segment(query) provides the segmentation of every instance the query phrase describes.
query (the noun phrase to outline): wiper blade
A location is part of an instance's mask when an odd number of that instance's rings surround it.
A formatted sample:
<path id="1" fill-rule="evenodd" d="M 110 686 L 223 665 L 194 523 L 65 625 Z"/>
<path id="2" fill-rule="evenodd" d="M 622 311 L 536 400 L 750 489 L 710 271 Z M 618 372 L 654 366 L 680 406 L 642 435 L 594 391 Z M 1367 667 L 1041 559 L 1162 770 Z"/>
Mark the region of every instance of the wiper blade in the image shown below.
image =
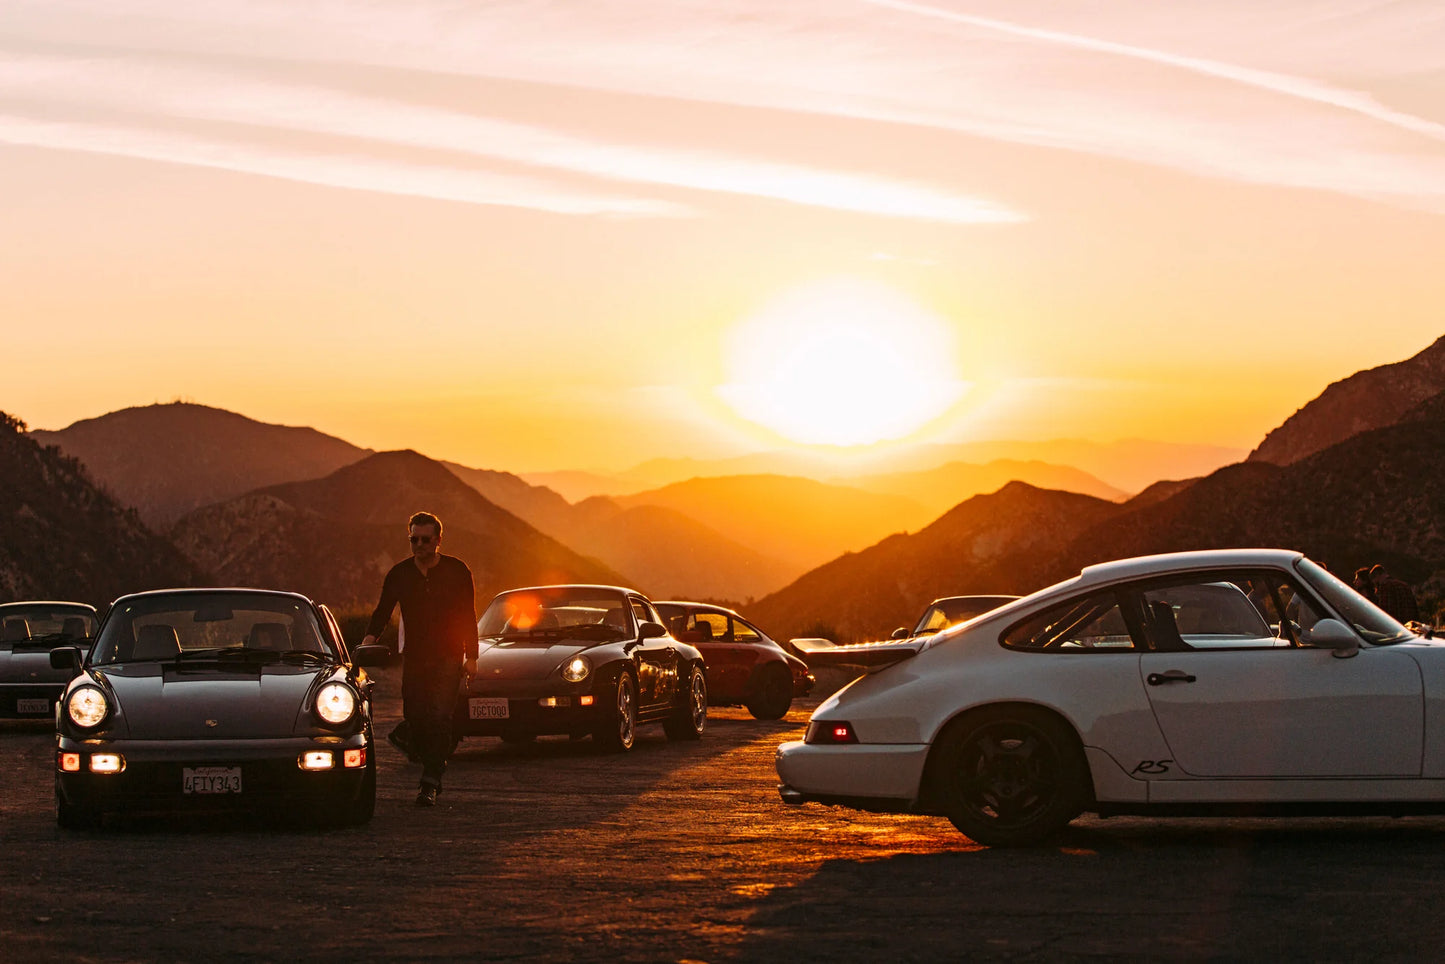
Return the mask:
<path id="1" fill-rule="evenodd" d="M 213 648 L 182 650 L 172 657 L 175 661 L 181 661 L 195 659 L 220 659 L 222 655 L 239 652 L 243 647 L 227 647 L 225 648 Z M 142 661 L 159 661 L 157 660 L 138 660 Z"/>
<path id="2" fill-rule="evenodd" d="M 312 662 L 323 663 L 329 661 L 329 657 L 321 653 L 307 650 L 294 650 L 280 653 L 281 660 L 289 662 L 299 662 L 308 663 Z"/>

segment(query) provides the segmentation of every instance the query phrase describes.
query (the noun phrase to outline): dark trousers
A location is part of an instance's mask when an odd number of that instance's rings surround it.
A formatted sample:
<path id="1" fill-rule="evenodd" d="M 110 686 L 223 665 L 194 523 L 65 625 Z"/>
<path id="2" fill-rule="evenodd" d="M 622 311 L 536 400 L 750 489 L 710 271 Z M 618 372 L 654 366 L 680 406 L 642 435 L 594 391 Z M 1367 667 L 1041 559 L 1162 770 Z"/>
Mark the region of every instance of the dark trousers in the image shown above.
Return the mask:
<path id="1" fill-rule="evenodd" d="M 442 665 L 405 663 L 403 669 L 402 693 L 404 719 L 409 730 L 411 745 L 423 764 L 422 783 L 439 787 L 453 746 L 452 723 L 463 669 L 460 665 Z"/>

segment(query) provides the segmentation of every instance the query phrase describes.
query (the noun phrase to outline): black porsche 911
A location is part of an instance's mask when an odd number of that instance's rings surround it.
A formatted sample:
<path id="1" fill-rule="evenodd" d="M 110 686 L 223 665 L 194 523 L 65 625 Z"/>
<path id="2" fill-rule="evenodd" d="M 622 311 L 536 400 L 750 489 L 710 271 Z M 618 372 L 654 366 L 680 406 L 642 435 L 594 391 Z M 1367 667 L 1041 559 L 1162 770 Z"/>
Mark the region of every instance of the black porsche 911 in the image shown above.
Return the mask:
<path id="1" fill-rule="evenodd" d="M 267 590 L 159 590 L 123 597 L 110 606 L 88 658 L 78 647 L 53 650 L 50 660 L 59 668 L 80 666 L 57 706 L 56 800 L 58 824 L 68 828 L 97 828 L 105 814 L 182 813 L 233 810 L 300 816 L 321 824 L 356 825 L 372 818 L 376 777 L 370 703 L 372 681 L 352 663 L 332 613 L 303 596 Z"/>
<path id="2" fill-rule="evenodd" d="M 96 610 L 88 604 L 62 601 L 26 601 L 0 604 L 0 718 L 47 720 L 53 719 L 55 705 L 76 670 L 51 667 L 49 654 L 55 647 L 68 646 L 88 649 L 98 622 Z"/>
<path id="3" fill-rule="evenodd" d="M 496 596 L 479 622 L 480 651 L 475 673 L 467 680 L 465 698 L 458 701 L 455 734 L 497 736 L 508 742 L 527 742 L 542 734 L 565 734 L 578 739 L 589 735 L 605 751 L 626 751 L 633 746 L 638 724 L 661 721 L 669 739 L 698 740 L 706 725 L 707 689 L 704 658 L 697 648 L 670 637 L 651 602 L 633 590 L 608 586 L 562 585 L 511 590 Z"/>

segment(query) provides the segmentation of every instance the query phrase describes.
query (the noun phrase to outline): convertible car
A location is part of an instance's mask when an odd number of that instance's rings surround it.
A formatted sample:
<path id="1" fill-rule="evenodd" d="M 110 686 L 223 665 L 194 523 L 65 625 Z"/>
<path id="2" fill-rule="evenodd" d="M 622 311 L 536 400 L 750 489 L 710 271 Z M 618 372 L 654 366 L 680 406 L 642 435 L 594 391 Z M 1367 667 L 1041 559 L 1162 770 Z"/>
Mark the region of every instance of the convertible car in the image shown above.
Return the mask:
<path id="1" fill-rule="evenodd" d="M 865 664 L 871 671 L 833 696 L 814 712 L 803 741 L 782 744 L 776 753 L 781 795 L 790 805 L 812 801 L 886 812 L 918 812 L 946 816 L 963 834 L 990 846 L 1024 844 L 1046 838 L 1083 811 L 1111 814 L 1404 814 L 1445 812 L 1445 644 L 1420 637 L 1378 609 L 1318 564 L 1285 550 L 1219 550 L 1134 558 L 1085 568 L 1078 576 L 931 636 L 852 647 L 813 647 L 811 662 Z"/>
<path id="2" fill-rule="evenodd" d="M 807 695 L 817 682 L 805 662 L 790 653 L 755 626 L 730 609 L 694 602 L 665 601 L 656 603 L 656 608 L 676 639 L 694 644 L 702 653 L 707 665 L 710 705 L 744 705 L 756 719 L 777 720 L 785 716 L 794 698 Z"/>
<path id="3" fill-rule="evenodd" d="M 578 739 L 589 735 L 604 751 L 627 751 L 633 746 L 638 724 L 661 721 L 669 739 L 698 740 L 705 729 L 708 697 L 704 658 L 696 647 L 671 638 L 651 602 L 633 590 L 609 586 L 561 585 L 510 590 L 496 596 L 478 623 L 480 650 L 475 673 L 467 681 L 454 723 L 455 736 L 493 735 L 509 742 L 527 742 L 542 734 L 565 734 Z"/>
<path id="4" fill-rule="evenodd" d="M 81 668 L 66 690 L 57 709 L 56 798 L 58 824 L 68 828 L 97 828 L 106 814 L 235 810 L 301 816 L 322 824 L 355 825 L 371 819 L 375 795 L 375 761 L 370 713 L 371 680 L 353 665 L 331 611 L 298 594 L 254 590 L 166 590 L 122 597 L 111 606 L 88 658 L 78 647 L 56 649 L 49 658 L 57 668 Z"/>
<path id="5" fill-rule="evenodd" d="M 0 604 L 0 718 L 52 720 L 56 703 L 74 673 L 75 669 L 55 669 L 50 662 L 50 650 L 62 646 L 89 647 L 98 622 L 96 610 L 85 603 L 33 601 Z"/>

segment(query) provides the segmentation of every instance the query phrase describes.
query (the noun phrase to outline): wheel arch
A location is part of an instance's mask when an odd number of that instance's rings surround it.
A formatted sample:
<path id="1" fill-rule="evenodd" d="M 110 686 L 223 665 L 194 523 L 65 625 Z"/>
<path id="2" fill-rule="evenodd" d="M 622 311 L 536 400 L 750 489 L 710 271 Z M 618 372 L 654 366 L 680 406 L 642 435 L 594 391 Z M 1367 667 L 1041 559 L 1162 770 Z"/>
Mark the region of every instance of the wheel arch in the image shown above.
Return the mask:
<path id="1" fill-rule="evenodd" d="M 1080 732 L 1075 724 L 1055 707 L 1027 700 L 1003 700 L 970 706 L 952 715 L 937 729 L 929 743 L 929 751 L 924 765 L 919 792 L 919 808 L 925 812 L 938 812 L 937 781 L 936 769 L 939 747 L 947 733 L 986 713 L 1011 710 L 1050 720 L 1068 734 L 1072 747 L 1088 776 L 1086 791 L 1089 804 L 1095 803 L 1095 794 L 1093 774 Z"/>

